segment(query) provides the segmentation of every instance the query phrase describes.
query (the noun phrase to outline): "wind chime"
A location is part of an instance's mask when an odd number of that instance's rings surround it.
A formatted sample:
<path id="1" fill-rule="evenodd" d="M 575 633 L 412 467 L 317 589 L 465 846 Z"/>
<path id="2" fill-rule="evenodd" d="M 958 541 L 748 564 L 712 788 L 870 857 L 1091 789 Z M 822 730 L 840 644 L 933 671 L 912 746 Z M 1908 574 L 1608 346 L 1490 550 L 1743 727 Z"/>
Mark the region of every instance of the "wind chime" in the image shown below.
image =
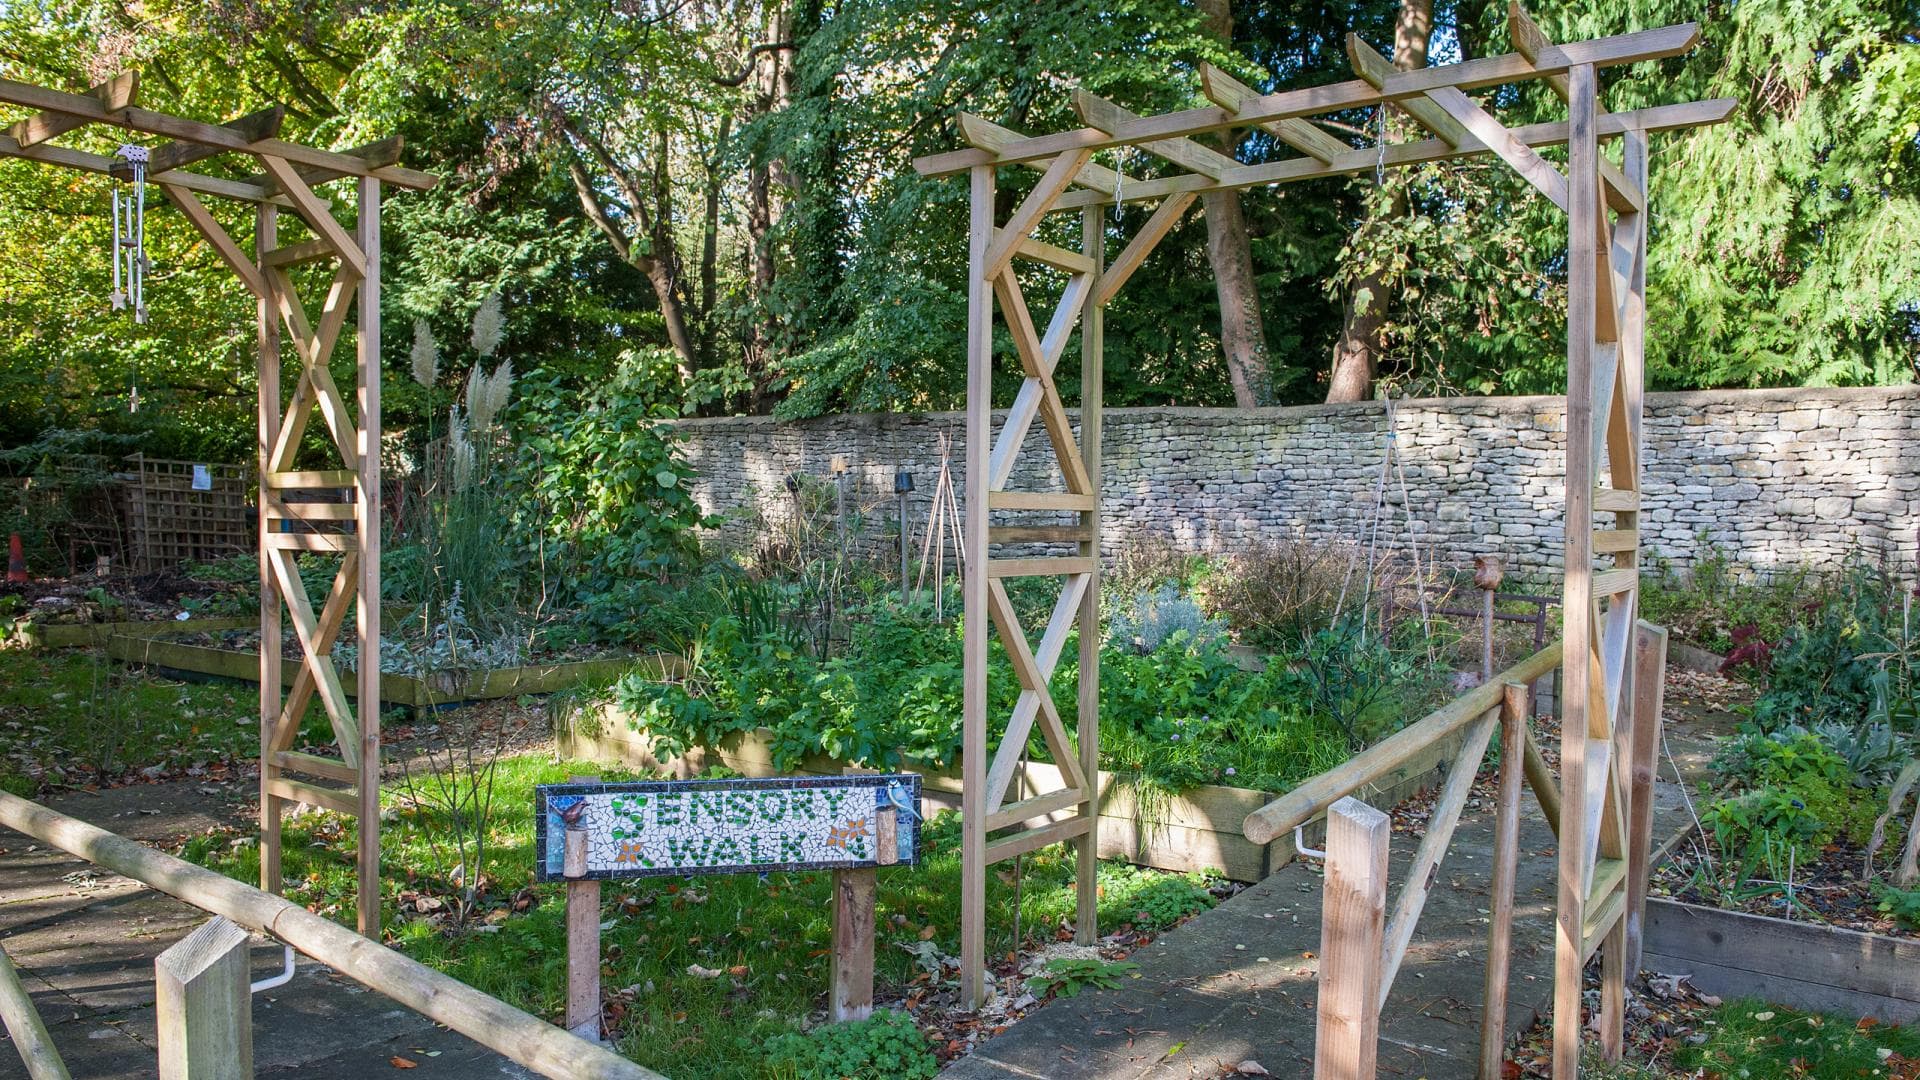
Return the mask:
<path id="1" fill-rule="evenodd" d="M 113 289 L 110 300 L 112 311 L 131 310 L 136 325 L 148 323 L 148 311 L 144 301 L 144 278 L 150 266 L 144 250 L 145 185 L 150 152 L 144 147 L 125 143 L 116 150 L 110 172 L 114 178 L 127 180 L 132 187 L 125 192 L 116 184 L 112 192 L 114 234 L 113 245 Z M 129 395 L 130 411 L 138 412 L 139 396 L 136 371 Z"/>

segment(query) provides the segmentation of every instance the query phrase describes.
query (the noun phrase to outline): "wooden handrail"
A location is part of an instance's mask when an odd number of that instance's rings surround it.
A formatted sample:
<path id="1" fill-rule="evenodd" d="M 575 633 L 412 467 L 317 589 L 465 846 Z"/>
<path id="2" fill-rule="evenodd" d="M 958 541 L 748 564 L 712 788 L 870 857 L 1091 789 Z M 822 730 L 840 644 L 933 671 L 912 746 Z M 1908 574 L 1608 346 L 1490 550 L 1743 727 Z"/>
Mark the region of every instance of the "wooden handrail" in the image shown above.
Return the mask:
<path id="1" fill-rule="evenodd" d="M 1545 648 L 1335 768 L 1310 779 L 1245 817 L 1243 832 L 1249 841 L 1264 846 L 1322 813 L 1335 802 L 1406 763 L 1433 744 L 1457 732 L 1500 704 L 1505 683 L 1528 684 L 1560 666 L 1562 642 L 1556 640 Z"/>
<path id="2" fill-rule="evenodd" d="M 0 791 L 0 823 L 252 930 L 267 933 L 393 1000 L 416 1011 L 534 1071 L 557 1080 L 666 1080 L 658 1074 L 278 897 L 21 798 Z"/>

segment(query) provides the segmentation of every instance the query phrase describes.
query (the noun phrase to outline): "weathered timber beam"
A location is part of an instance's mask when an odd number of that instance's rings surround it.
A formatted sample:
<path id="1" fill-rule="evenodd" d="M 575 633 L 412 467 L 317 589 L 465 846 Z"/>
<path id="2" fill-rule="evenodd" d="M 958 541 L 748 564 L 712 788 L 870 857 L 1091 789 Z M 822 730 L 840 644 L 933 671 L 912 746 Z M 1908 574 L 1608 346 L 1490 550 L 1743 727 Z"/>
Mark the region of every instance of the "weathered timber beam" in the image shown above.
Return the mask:
<path id="1" fill-rule="evenodd" d="M 1188 170 L 1217 179 L 1239 164 L 1236 160 L 1185 137 L 1141 142 L 1138 148 Z M 1083 122 L 1102 131 L 1111 131 L 1123 124 L 1139 120 L 1140 116 L 1112 102 L 1081 89 L 1076 89 L 1073 94 L 1073 106 Z"/>
<path id="2" fill-rule="evenodd" d="M 1326 132 L 1305 119 L 1292 118 L 1265 122 L 1257 125 L 1288 145 L 1325 163 L 1353 148 L 1350 144 Z M 1202 88 L 1208 99 L 1236 116 L 1250 102 L 1260 98 L 1260 94 L 1213 65 L 1204 61 L 1201 65 Z"/>
<path id="3" fill-rule="evenodd" d="M 116 159 L 55 145 L 21 146 L 10 136 L 0 135 L 0 157 L 9 157 L 111 176 Z M 270 190 L 242 182 L 177 170 L 149 176 L 149 180 L 204 194 L 211 194 L 254 202 L 272 202 L 286 204 L 286 200 Z"/>
<path id="4" fill-rule="evenodd" d="M 1599 160 L 1598 165 L 1609 206 L 1618 213 L 1639 212 L 1645 209 L 1644 197 L 1638 186 L 1629 182 L 1623 172 L 1603 155 Z M 1509 30 L 1517 52 L 1532 61 L 1554 45 L 1517 0 L 1509 0 Z M 1546 83 L 1563 102 L 1569 100 L 1569 83 L 1565 74 L 1550 74 L 1545 76 Z M 1603 113 L 1606 109 L 1602 103 L 1600 108 Z"/>
<path id="5" fill-rule="evenodd" d="M 424 190 L 438 182 L 433 176 L 412 170 L 390 169 L 376 171 L 352 156 L 271 138 L 253 143 L 243 133 L 225 127 L 135 107 L 113 110 L 92 96 L 59 91 L 7 79 L 0 79 L 0 103 L 67 114 L 87 122 L 102 123 L 151 135 L 261 155 L 272 155 L 300 165 L 338 169 L 343 175 L 374 176 L 400 187 Z"/>
<path id="6" fill-rule="evenodd" d="M 1424 95 L 1396 101 L 1396 105 L 1422 126 L 1449 144 L 1460 145 L 1468 135 L 1463 125 L 1435 102 Z M 1363 80 L 1377 89 L 1384 88 L 1396 71 L 1391 61 L 1367 44 L 1357 34 L 1349 32 L 1346 39 L 1346 50 L 1353 69 Z"/>
<path id="7" fill-rule="evenodd" d="M 31 147 L 85 125 L 87 119 L 56 111 L 46 111 L 16 122 L 8 127 L 6 133 L 22 147 Z M 91 88 L 87 93 L 99 100 L 107 110 L 116 111 L 132 106 L 138 99 L 138 78 L 136 72 L 126 72 Z"/>
<path id="8" fill-rule="evenodd" d="M 1196 135 L 1231 127 L 1360 108 L 1421 95 L 1439 86 L 1469 89 L 1531 80 L 1565 72 L 1576 65 L 1613 66 L 1666 58 L 1689 51 L 1699 40 L 1698 24 L 1689 23 L 1552 47 L 1531 61 L 1516 53 L 1391 74 L 1378 89 L 1362 79 L 1265 95 L 1249 102 L 1236 114 L 1216 105 L 1143 118 L 1121 125 L 1111 133 L 1089 128 L 1027 138 L 992 151 L 975 148 L 925 156 L 914 161 L 915 170 L 926 176 L 950 175 L 979 165 L 1020 164 L 1079 149 L 1097 150 L 1156 139 Z"/>
<path id="9" fill-rule="evenodd" d="M 972 145 L 984 151 L 997 153 L 1001 148 L 1021 142 L 1028 137 L 971 113 L 961 112 L 957 118 L 963 137 Z M 1131 187 L 1139 182 L 1112 169 L 1089 161 L 1074 178 L 1074 184 L 1111 196 L 1123 187 Z M 1020 163 L 1038 171 L 1046 169 L 1047 161 L 1029 160 Z"/>
<path id="10" fill-rule="evenodd" d="M 1203 176 L 1189 175 L 1143 181 L 1127 188 L 1128 200 L 1153 198 L 1184 191 L 1200 192 L 1284 183 L 1371 171 L 1380 157 L 1375 148 L 1355 148 L 1326 164 L 1305 157 L 1241 167 L 1217 182 Z M 1737 99 L 1727 98 L 1652 107 L 1623 113 L 1603 114 L 1599 119 L 1600 137 L 1617 137 L 1629 130 L 1652 132 L 1713 125 L 1726 121 L 1738 104 Z M 1476 137 L 1454 148 L 1438 138 L 1390 145 L 1385 152 L 1384 165 L 1394 167 L 1465 157 L 1489 151 Z M 1563 144 L 1569 136 L 1566 122 L 1549 122 L 1508 129 L 1516 141 L 1534 147 Z M 1054 212 L 1111 201 L 1094 192 L 1069 192 L 1054 202 Z"/>
<path id="11" fill-rule="evenodd" d="M 209 146 L 202 143 L 171 141 L 154 148 L 150 154 L 149 169 L 152 174 L 182 167 L 229 151 L 224 148 Z M 221 127 L 239 133 L 250 143 L 277 136 L 284 121 L 286 106 L 278 104 L 223 123 Z"/>
<path id="12" fill-rule="evenodd" d="M 396 135 L 363 146 L 339 152 L 363 160 L 374 171 L 373 175 L 381 176 L 399 161 L 404 145 L 404 137 Z M 311 187 L 350 175 L 336 169 L 308 166 L 295 170 L 304 182 Z M 246 181 L 270 188 L 277 188 L 277 183 L 269 174 L 261 173 L 246 177 Z"/>

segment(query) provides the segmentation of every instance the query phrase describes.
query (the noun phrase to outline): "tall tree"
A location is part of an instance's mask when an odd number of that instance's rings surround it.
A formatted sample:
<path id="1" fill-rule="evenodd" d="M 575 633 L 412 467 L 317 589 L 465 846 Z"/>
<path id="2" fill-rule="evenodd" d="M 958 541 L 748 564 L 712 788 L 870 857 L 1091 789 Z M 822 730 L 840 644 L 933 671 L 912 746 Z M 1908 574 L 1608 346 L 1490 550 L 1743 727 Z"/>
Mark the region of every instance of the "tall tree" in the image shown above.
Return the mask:
<path id="1" fill-rule="evenodd" d="M 1383 272 L 1364 275 L 1353 283 L 1348 293 L 1343 330 L 1334 347 L 1326 401 L 1331 402 L 1361 401 L 1371 397 L 1374 379 L 1386 346 L 1387 287 Z M 1392 61 L 1396 70 L 1409 71 L 1426 66 L 1434 20 L 1432 0 L 1402 0 L 1396 22 Z M 1371 213 L 1394 219 L 1404 218 L 1409 207 L 1404 187 L 1394 183 L 1387 188 L 1387 197 L 1370 200 Z M 1381 131 L 1383 138 L 1387 126 L 1383 117 Z"/>
<path id="2" fill-rule="evenodd" d="M 1272 403 L 1270 359 L 1250 245 L 1248 226 L 1237 189 L 1206 191 L 1201 198 L 1207 233 L 1207 254 L 1216 284 L 1221 325 L 1220 336 L 1236 406 L 1247 409 Z M 1229 0 L 1199 0 L 1205 27 L 1222 46 L 1232 46 L 1233 22 Z M 1235 134 L 1230 130 L 1219 133 L 1220 149 L 1229 156 L 1235 155 Z"/>

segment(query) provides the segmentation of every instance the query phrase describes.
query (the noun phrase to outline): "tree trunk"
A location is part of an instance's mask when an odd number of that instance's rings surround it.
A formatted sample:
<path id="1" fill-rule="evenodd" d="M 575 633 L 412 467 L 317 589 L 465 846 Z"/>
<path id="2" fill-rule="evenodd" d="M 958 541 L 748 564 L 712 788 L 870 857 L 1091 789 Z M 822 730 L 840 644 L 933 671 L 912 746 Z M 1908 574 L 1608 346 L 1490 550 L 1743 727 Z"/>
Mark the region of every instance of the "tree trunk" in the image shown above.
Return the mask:
<path id="1" fill-rule="evenodd" d="M 1355 281 L 1346 308 L 1343 331 L 1334 348 L 1327 397 L 1328 403 L 1362 401 L 1371 397 L 1375 377 L 1386 343 L 1383 337 L 1386 303 L 1386 284 L 1377 276 L 1371 275 Z M 1397 70 L 1407 71 L 1425 67 L 1433 22 L 1432 0 L 1402 0 L 1396 24 L 1393 64 Z M 1383 212 L 1397 218 L 1408 211 L 1404 194 L 1396 191 Z"/>
<path id="2" fill-rule="evenodd" d="M 1215 280 L 1221 319 L 1221 340 L 1237 407 L 1252 408 L 1271 403 L 1270 362 L 1251 257 L 1249 235 L 1237 190 L 1208 192 L 1201 198 L 1208 236 L 1207 251 Z M 1232 45 L 1232 15 L 1228 0 L 1200 0 L 1200 9 L 1209 31 L 1224 44 Z M 1221 152 L 1233 156 L 1235 136 L 1231 130 L 1219 133 Z"/>

